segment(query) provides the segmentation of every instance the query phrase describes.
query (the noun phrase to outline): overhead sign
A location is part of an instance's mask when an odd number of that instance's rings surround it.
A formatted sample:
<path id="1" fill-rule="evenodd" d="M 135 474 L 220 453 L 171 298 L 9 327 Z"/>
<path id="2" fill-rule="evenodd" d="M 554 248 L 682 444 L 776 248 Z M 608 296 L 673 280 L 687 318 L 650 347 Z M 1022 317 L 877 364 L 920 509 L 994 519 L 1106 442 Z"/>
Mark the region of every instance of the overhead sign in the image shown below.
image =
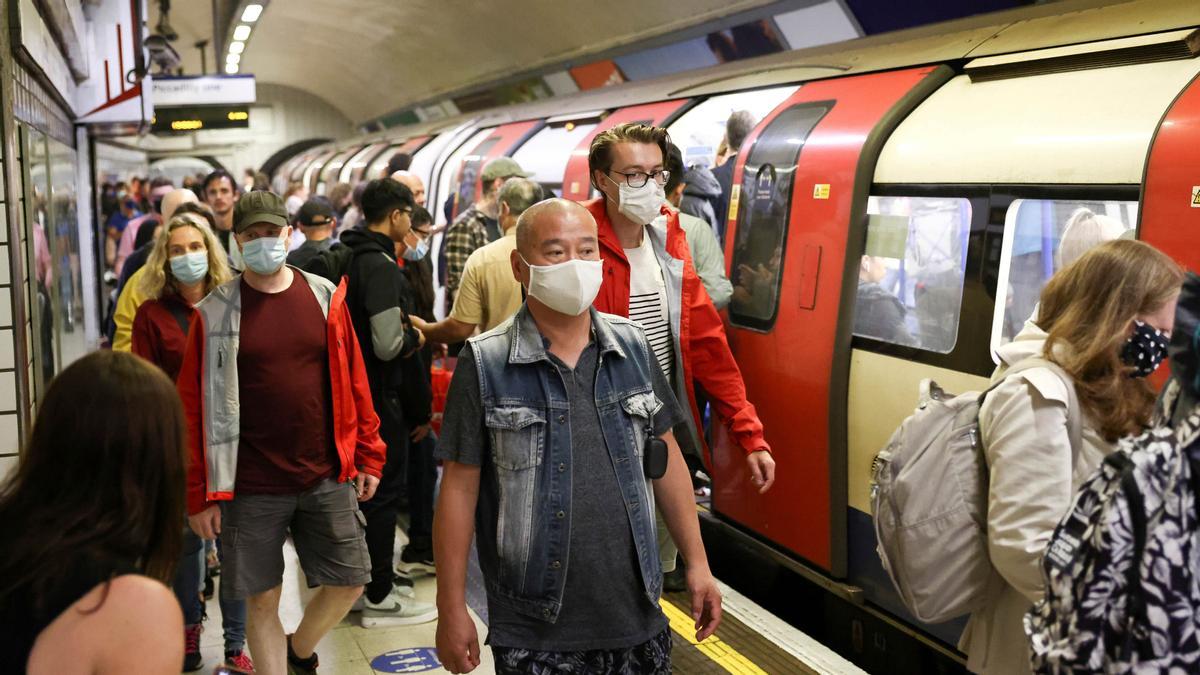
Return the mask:
<path id="1" fill-rule="evenodd" d="M 154 76 L 153 81 L 153 92 L 155 107 L 249 104 L 256 102 L 256 83 L 253 75 L 227 75 L 225 76 L 195 76 L 174 77 Z"/>
<path id="2" fill-rule="evenodd" d="M 249 127 L 249 112 L 247 106 L 208 106 L 202 107 L 193 106 L 189 107 L 173 107 L 156 110 L 152 123 L 152 132 L 157 133 L 177 133 L 202 130 L 244 128 Z"/>

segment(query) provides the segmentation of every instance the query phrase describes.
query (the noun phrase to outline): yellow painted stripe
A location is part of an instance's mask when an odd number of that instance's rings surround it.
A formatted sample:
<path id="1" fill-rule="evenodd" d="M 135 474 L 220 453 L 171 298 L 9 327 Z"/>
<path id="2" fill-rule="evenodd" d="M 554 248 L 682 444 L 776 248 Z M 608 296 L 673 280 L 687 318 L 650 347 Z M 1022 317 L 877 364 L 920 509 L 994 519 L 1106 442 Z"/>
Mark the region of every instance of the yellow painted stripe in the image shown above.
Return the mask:
<path id="1" fill-rule="evenodd" d="M 739 652 L 723 641 L 715 634 L 700 642 L 696 642 L 694 621 L 689 615 L 665 599 L 661 599 L 660 604 L 669 621 L 671 629 L 697 648 L 704 655 L 728 672 L 737 675 L 766 675 L 768 674 Z"/>

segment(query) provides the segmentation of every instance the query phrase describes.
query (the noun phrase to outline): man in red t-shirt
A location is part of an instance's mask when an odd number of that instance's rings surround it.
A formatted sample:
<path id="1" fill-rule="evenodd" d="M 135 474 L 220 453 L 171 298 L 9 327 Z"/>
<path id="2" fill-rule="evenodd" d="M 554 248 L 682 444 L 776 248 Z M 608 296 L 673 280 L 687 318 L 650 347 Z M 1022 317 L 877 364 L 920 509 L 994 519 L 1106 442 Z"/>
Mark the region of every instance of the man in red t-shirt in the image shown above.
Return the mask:
<path id="1" fill-rule="evenodd" d="M 196 309 L 178 385 L 188 419 L 192 459 L 188 479 L 189 525 L 204 539 L 223 538 L 222 598 L 248 598 L 248 641 L 259 673 L 316 672 L 315 646 L 348 612 L 370 577 L 370 564 L 358 502 L 370 499 L 378 484 L 385 456 L 358 343 L 345 302 L 345 288 L 284 264 L 291 233 L 282 199 L 271 192 L 253 191 L 242 197 L 234 208 L 233 229 L 247 268 L 243 274 L 213 291 Z M 286 638 L 278 614 L 284 564 L 282 548 L 290 532 L 308 581 L 320 586 L 295 634 Z"/>

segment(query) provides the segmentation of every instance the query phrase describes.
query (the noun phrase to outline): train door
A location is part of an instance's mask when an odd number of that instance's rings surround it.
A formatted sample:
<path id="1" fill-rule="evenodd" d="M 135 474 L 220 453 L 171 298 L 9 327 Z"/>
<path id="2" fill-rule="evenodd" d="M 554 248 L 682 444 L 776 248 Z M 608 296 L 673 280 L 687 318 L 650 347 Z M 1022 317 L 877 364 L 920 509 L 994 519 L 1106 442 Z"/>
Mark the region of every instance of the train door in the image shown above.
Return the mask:
<path id="1" fill-rule="evenodd" d="M 415 163 L 415 154 L 429 142 L 430 136 L 424 135 L 407 139 L 401 142 L 390 145 L 383 151 L 374 156 L 365 172 L 360 172 L 358 180 L 367 180 L 381 178 L 391 159 L 396 153 L 403 152 L 414 156 Z M 412 164 L 409 170 L 413 170 Z"/>
<path id="2" fill-rule="evenodd" d="M 329 189 L 338 182 L 338 178 L 341 169 L 350 158 L 362 149 L 357 145 L 338 152 L 320 169 L 314 194 L 319 195 L 326 195 Z"/>
<path id="3" fill-rule="evenodd" d="M 562 194 L 564 198 L 580 201 L 587 200 L 596 194 L 590 183 L 590 174 L 588 168 L 588 155 L 592 140 L 600 133 L 621 124 L 633 122 L 661 126 L 668 124 L 686 108 L 689 99 L 674 100 L 626 107 L 616 110 L 598 124 L 581 140 L 568 161 L 562 182 Z"/>
<path id="4" fill-rule="evenodd" d="M 373 143 L 363 147 L 348 159 L 339 172 L 338 181 L 355 184 L 359 181 L 366 167 L 374 157 L 388 146 L 384 143 Z"/>
<path id="5" fill-rule="evenodd" d="M 578 147 L 581 141 L 591 133 L 600 120 L 603 112 L 587 112 L 548 118 L 545 122 L 545 126 L 519 147 L 512 157 L 527 172 L 532 173 L 531 179 L 536 181 L 542 186 L 544 196 L 561 197 L 563 192 L 563 176 L 574 149 Z"/>
<path id="6" fill-rule="evenodd" d="M 489 161 L 498 157 L 509 156 L 544 124 L 539 119 L 505 124 L 492 129 L 464 156 L 454 183 L 454 191 L 447 196 L 453 196 L 454 202 L 450 209 L 452 216 L 451 221 L 482 197 L 482 188 L 480 177 L 484 165 Z"/>
<path id="7" fill-rule="evenodd" d="M 798 89 L 798 85 L 783 86 L 712 96 L 690 108 L 669 125 L 668 130 L 672 141 L 680 150 L 685 168 L 700 167 L 711 169 L 715 167 L 715 154 L 724 137 L 726 124 L 731 114 L 736 111 L 747 110 L 757 121 L 763 118 Z"/>
<path id="8" fill-rule="evenodd" d="M 726 434 L 714 424 L 714 511 L 839 577 L 845 576 L 846 462 L 845 424 L 850 326 L 843 304 L 854 299 L 867 196 L 876 155 L 887 132 L 931 89 L 947 79 L 946 69 L 928 67 L 807 83 L 768 116 L 745 143 L 734 174 L 726 252 L 735 292 L 729 308 L 729 340 L 779 466 L 774 489 L 759 496 L 749 481 L 742 451 L 731 446 Z"/>
<path id="9" fill-rule="evenodd" d="M 1200 271 L 1200 252 L 1195 233 L 1200 230 L 1200 173 L 1195 168 L 1200 165 L 1200 75 L 1188 85 L 1173 103 L 1157 129 L 1148 158 L 1143 186 L 1139 237 L 1166 252 L 1191 271 Z"/>
<path id="10" fill-rule="evenodd" d="M 301 181 L 304 188 L 308 190 L 310 194 L 316 194 L 318 180 L 320 175 L 320 169 L 332 158 L 339 152 L 335 150 L 326 150 L 315 157 L 304 170 Z"/>

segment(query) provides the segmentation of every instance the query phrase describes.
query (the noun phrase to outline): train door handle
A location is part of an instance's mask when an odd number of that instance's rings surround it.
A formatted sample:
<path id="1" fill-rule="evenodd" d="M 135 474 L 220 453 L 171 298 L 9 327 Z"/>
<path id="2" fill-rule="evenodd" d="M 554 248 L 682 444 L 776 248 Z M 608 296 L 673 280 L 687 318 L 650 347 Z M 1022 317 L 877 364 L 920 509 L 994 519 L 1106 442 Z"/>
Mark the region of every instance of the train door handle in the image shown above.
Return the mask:
<path id="1" fill-rule="evenodd" d="M 799 305 L 802 310 L 814 310 L 815 306 L 819 275 L 822 247 L 818 245 L 806 244 L 803 249 L 803 253 L 801 261 L 801 271 L 799 291 Z"/>

